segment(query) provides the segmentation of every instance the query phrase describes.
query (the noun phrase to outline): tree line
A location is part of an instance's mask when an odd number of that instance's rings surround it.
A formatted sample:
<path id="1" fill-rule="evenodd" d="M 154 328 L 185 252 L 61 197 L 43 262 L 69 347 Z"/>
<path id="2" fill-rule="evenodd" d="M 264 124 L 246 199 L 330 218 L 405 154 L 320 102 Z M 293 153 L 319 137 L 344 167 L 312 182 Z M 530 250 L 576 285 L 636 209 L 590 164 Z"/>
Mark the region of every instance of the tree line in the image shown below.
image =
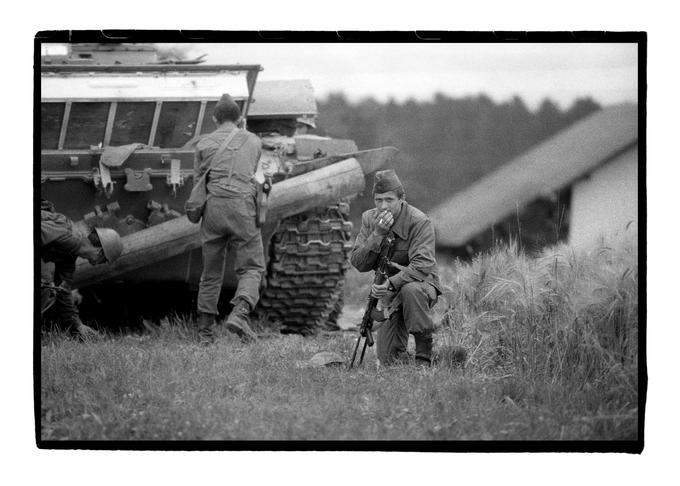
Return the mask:
<path id="1" fill-rule="evenodd" d="M 426 212 L 465 187 L 559 131 L 602 107 L 590 97 L 578 99 L 568 108 L 562 109 L 550 99 L 546 99 L 534 110 L 530 110 L 521 98 L 516 96 L 505 102 L 495 102 L 485 94 L 456 98 L 438 93 L 429 101 L 418 102 L 411 100 L 400 103 L 393 100 L 382 103 L 370 98 L 351 103 L 343 94 L 335 93 L 318 102 L 319 114 L 316 133 L 333 137 L 354 139 L 360 150 L 384 146 L 396 146 L 400 152 L 392 163 L 405 186 L 408 201 Z M 362 211 L 372 207 L 370 189 L 352 205 L 352 220 L 357 226 Z M 548 243 L 552 236 L 521 234 L 528 244 Z M 509 226 L 501 234 L 508 239 L 514 231 Z M 543 222 L 539 222 L 538 227 L 549 227 Z M 523 218 L 532 219 L 533 215 L 529 214 Z M 373 183 L 369 177 L 367 188 Z"/>

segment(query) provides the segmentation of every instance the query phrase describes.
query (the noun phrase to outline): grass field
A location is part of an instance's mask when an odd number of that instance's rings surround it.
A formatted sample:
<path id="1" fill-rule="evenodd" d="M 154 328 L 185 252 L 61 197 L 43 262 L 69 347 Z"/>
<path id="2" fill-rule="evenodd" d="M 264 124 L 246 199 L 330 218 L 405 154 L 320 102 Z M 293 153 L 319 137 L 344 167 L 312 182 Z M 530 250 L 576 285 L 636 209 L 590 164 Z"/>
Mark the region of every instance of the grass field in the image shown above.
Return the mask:
<path id="1" fill-rule="evenodd" d="M 236 439 L 293 440 L 434 439 L 457 440 L 636 440 L 638 428 L 638 260 L 636 246 L 615 249 L 602 248 L 589 255 L 579 255 L 564 247 L 553 248 L 532 259 L 513 248 L 499 249 L 468 264 L 454 262 L 441 266 L 446 292 L 438 305 L 435 348 L 441 363 L 430 369 L 407 366 L 377 367 L 372 349 L 361 369 L 309 367 L 308 359 L 318 351 L 330 350 L 349 357 L 357 335 L 349 332 L 328 333 L 308 338 L 270 333 L 250 347 L 223 333 L 214 347 L 203 348 L 194 343 L 190 322 L 175 316 L 157 330 L 139 335 L 109 336 L 92 343 L 78 343 L 59 333 L 44 333 L 41 343 L 41 387 L 40 436 L 46 440 L 136 440 Z M 370 283 L 370 276 L 348 272 L 347 312 L 356 312 Z M 463 367 L 451 357 L 461 346 L 467 351 Z"/>

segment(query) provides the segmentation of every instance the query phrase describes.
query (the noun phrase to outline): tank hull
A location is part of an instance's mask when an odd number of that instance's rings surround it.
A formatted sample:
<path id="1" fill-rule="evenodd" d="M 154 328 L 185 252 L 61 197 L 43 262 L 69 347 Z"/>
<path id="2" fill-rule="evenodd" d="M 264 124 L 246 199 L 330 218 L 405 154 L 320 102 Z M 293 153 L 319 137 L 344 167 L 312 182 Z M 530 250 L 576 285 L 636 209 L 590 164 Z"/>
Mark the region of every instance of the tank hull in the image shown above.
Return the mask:
<path id="1" fill-rule="evenodd" d="M 182 255 L 191 253 L 200 247 L 199 224 L 191 223 L 183 216 L 158 225 L 135 232 L 123 237 L 124 251 L 120 258 L 113 264 L 92 266 L 85 260 L 79 259 L 77 264 L 74 283 L 78 286 L 90 285 L 106 281 L 131 279 L 140 280 L 152 280 L 156 277 L 160 280 L 197 282 L 196 257 L 183 257 L 188 261 L 175 261 L 176 268 L 161 263 Z M 269 207 L 266 221 L 272 223 L 288 217 L 330 204 L 345 197 L 357 194 L 363 190 L 365 183 L 364 174 L 358 161 L 352 157 L 341 162 L 278 183 L 273 186 L 269 198 Z M 142 270 L 149 266 L 147 273 Z"/>

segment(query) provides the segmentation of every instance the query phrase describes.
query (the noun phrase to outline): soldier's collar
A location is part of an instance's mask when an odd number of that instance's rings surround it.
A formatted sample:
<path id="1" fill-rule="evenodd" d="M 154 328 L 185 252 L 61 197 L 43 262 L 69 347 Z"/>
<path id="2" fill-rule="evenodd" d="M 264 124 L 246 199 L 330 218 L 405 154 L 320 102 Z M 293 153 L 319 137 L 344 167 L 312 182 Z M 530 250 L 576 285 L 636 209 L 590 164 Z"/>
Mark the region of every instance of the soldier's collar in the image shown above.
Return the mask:
<path id="1" fill-rule="evenodd" d="M 219 125 L 216 131 L 223 132 L 231 132 L 232 130 L 236 128 L 236 124 L 230 121 L 227 121 L 220 125 Z"/>

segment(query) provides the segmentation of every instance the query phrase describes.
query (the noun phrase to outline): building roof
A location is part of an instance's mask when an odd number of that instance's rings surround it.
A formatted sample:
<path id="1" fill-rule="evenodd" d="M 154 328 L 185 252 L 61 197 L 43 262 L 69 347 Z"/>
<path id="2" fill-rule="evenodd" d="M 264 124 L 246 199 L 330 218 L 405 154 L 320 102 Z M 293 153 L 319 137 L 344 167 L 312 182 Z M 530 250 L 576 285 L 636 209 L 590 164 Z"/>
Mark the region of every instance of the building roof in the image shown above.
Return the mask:
<path id="1" fill-rule="evenodd" d="M 472 238 L 541 196 L 547 196 L 589 173 L 618 154 L 637 144 L 638 134 L 638 113 L 637 104 L 626 104 L 605 108 L 565 129 L 489 174 L 436 207 L 429 214 L 435 226 L 438 246 L 462 246 Z"/>

